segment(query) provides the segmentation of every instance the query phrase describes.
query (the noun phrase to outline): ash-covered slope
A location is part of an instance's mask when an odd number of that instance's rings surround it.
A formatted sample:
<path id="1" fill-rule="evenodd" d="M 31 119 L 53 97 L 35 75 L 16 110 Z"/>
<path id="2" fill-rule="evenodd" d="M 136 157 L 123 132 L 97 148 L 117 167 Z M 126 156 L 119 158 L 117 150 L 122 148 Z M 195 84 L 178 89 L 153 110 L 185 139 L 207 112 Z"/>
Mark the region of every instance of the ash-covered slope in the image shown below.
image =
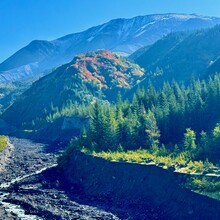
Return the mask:
<path id="1" fill-rule="evenodd" d="M 76 54 L 85 53 L 89 51 L 95 51 L 99 49 L 107 49 L 125 55 L 129 55 L 138 49 L 144 46 L 150 45 L 169 33 L 184 30 L 192 30 L 210 27 L 220 23 L 220 19 L 213 17 L 207 17 L 195 15 L 177 14 L 161 14 L 159 15 L 154 15 L 140 16 L 129 19 L 116 19 L 99 26 L 93 27 L 85 31 L 68 35 L 53 41 L 34 41 L 20 50 L 0 64 L 0 82 L 2 83 L 23 80 L 49 69 L 56 67 L 66 62 L 69 62 Z"/>

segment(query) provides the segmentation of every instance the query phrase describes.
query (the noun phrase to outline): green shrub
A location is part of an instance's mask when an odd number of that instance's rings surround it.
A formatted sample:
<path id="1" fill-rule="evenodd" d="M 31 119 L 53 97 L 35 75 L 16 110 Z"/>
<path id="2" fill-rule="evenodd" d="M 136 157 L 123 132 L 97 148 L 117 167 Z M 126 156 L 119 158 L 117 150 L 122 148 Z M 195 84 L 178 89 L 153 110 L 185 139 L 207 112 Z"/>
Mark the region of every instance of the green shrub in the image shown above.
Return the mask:
<path id="1" fill-rule="evenodd" d="M 214 180 L 210 180 L 210 179 L 206 177 L 202 177 L 202 178 L 197 177 L 195 178 L 191 178 L 187 181 L 186 186 L 191 189 L 196 190 L 207 192 L 215 192 L 220 190 L 220 181 L 216 179 Z"/>
<path id="2" fill-rule="evenodd" d="M 7 140 L 8 140 L 7 136 L 0 136 L 0 151 L 4 150 L 7 145 Z"/>
<path id="3" fill-rule="evenodd" d="M 188 171 L 195 173 L 203 173 L 204 169 L 204 166 L 202 161 L 193 161 L 195 162 L 191 161 L 190 161 L 187 166 Z"/>

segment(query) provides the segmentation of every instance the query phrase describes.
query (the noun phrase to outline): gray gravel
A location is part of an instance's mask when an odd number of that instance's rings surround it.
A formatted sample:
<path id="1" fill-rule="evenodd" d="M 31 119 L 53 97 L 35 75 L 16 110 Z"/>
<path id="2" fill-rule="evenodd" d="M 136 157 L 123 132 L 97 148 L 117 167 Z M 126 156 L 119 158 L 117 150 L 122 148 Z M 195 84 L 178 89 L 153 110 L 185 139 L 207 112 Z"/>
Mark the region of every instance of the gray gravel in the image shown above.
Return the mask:
<path id="1" fill-rule="evenodd" d="M 59 188 L 59 182 L 56 178 L 56 174 L 50 170 L 36 175 L 30 175 L 37 171 L 45 167 L 49 167 L 56 163 L 57 153 L 50 153 L 46 152 L 47 146 L 43 144 L 35 143 L 29 140 L 14 138 L 10 138 L 10 147 L 0 154 L 0 185 L 14 180 L 14 179 L 28 175 L 30 176 L 19 181 L 6 188 L 6 190 L 9 194 L 4 198 L 4 201 L 10 204 L 15 204 L 20 206 L 26 211 L 27 219 L 30 214 L 32 215 L 39 216 L 39 219 L 62 219 L 60 220 L 77 219 L 89 220 L 91 219 L 118 220 L 119 218 L 111 213 L 105 211 L 101 208 L 94 207 L 90 205 L 86 205 L 80 202 L 76 202 L 69 198 L 67 194 Z M 0 204 L 0 216 L 2 220 L 20 219 L 15 212 L 6 210 L 4 206 Z"/>

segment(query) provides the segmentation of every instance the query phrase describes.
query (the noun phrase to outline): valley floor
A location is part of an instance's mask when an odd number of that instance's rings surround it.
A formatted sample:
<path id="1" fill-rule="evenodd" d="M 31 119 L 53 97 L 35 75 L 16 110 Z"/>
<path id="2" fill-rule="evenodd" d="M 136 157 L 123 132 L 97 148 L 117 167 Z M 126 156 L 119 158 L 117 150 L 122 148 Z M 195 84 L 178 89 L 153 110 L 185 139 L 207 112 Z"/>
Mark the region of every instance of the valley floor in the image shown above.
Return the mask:
<path id="1" fill-rule="evenodd" d="M 59 155 L 59 149 L 55 146 L 48 146 L 44 144 L 36 143 L 26 139 L 10 138 L 10 144 L 0 155 L 0 220 L 66 220 L 75 219 L 90 220 L 94 219 L 107 220 L 117 220 L 122 219 L 126 220 L 143 219 L 163 219 L 163 207 L 153 207 L 150 202 L 142 207 L 134 208 L 132 204 L 125 204 L 123 201 L 113 202 L 112 199 L 115 195 L 108 195 L 104 196 L 98 193 L 102 189 L 99 184 L 94 185 L 97 189 L 97 195 L 93 196 L 83 193 L 80 187 L 71 188 L 62 181 L 61 173 L 56 167 L 56 162 Z M 91 185 L 97 180 L 91 176 L 92 180 L 88 185 L 92 191 L 93 189 Z M 140 185 L 131 188 L 135 196 L 136 190 Z M 81 164 L 85 167 L 85 162 L 79 158 Z M 156 167 L 152 167 L 153 170 L 164 171 Z M 96 160 L 90 161 L 97 166 Z M 97 175 L 101 175 L 98 167 Z M 111 172 L 103 173 L 109 174 L 112 179 Z M 128 163 L 121 166 L 130 166 Z M 137 171 L 138 176 L 133 178 L 138 179 L 139 174 Z M 47 151 L 53 148 L 53 152 Z M 119 164 L 113 163 L 117 166 Z M 102 162 L 108 164 L 108 162 Z"/>

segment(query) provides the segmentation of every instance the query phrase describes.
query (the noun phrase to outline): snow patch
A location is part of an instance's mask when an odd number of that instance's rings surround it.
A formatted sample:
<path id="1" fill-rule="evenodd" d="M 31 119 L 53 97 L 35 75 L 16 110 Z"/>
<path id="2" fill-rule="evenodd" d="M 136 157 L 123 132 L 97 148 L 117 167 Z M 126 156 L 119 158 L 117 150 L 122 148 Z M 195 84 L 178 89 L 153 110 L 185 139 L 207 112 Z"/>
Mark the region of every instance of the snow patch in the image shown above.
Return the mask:
<path id="1" fill-rule="evenodd" d="M 92 36 L 86 40 L 88 41 L 86 42 L 90 42 L 96 37 Z"/>
<path id="2" fill-rule="evenodd" d="M 195 15 L 191 15 L 179 14 L 175 14 L 171 17 L 178 19 L 185 20 L 187 20 L 198 17 Z"/>
<path id="3" fill-rule="evenodd" d="M 120 38 L 123 32 L 122 31 L 122 30 L 119 30 L 117 33 Z"/>
<path id="4" fill-rule="evenodd" d="M 163 17 L 165 18 L 161 18 L 160 21 L 169 20 L 172 18 L 170 17 Z"/>
<path id="5" fill-rule="evenodd" d="M 142 35 L 147 31 L 145 30 L 142 31 L 133 37 L 138 37 Z"/>
<path id="6" fill-rule="evenodd" d="M 141 27 L 140 29 L 144 29 L 149 26 L 154 24 L 155 22 L 156 21 L 152 22 L 151 22 Z"/>
<path id="7" fill-rule="evenodd" d="M 102 25 L 101 26 L 98 31 L 99 32 L 101 32 L 105 27 L 109 25 L 110 24 L 106 23 Z"/>

